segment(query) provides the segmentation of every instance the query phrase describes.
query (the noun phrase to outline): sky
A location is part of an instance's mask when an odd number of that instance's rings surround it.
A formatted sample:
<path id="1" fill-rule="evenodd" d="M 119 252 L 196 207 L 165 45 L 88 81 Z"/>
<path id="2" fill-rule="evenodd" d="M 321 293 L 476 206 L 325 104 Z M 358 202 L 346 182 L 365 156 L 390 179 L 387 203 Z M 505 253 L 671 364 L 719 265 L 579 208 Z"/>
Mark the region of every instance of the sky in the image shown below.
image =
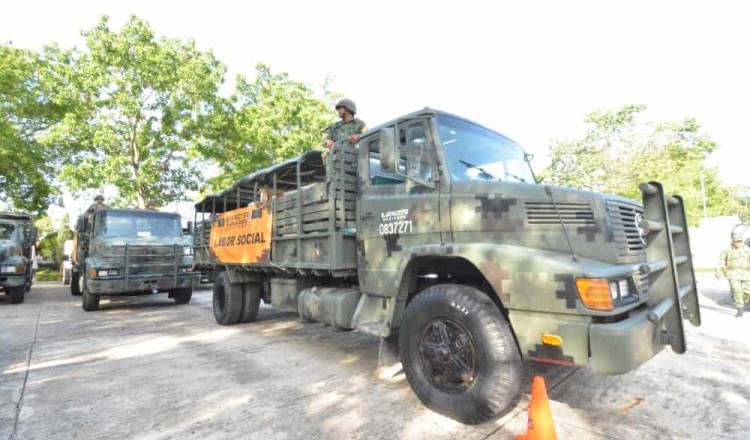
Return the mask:
<path id="1" fill-rule="evenodd" d="M 332 88 L 357 101 L 359 116 L 372 126 L 411 111 L 428 106 L 460 114 L 506 134 L 536 156 L 533 164 L 538 171 L 546 164 L 546 153 L 551 140 L 580 135 L 583 115 L 595 109 L 615 109 L 630 103 L 647 104 L 646 119 L 677 120 L 691 115 L 721 147 L 711 158 L 726 183 L 750 185 L 747 129 L 750 118 L 750 73 L 748 9 L 744 2 L 704 1 L 590 1 L 458 2 L 390 0 L 337 2 L 276 0 L 260 2 L 214 1 L 37 1 L 5 3 L 0 20 L 0 42 L 12 41 L 15 46 L 36 49 L 54 41 L 64 47 L 82 46 L 80 31 L 94 26 L 101 14 L 110 16 L 112 28 L 119 28 L 131 13 L 148 21 L 158 35 L 195 40 L 199 48 L 211 51 L 227 65 L 229 85 L 237 74 L 253 74 L 255 63 L 263 62 L 315 87 L 329 74 L 336 76 Z M 65 200 L 73 214 L 90 201 Z"/>

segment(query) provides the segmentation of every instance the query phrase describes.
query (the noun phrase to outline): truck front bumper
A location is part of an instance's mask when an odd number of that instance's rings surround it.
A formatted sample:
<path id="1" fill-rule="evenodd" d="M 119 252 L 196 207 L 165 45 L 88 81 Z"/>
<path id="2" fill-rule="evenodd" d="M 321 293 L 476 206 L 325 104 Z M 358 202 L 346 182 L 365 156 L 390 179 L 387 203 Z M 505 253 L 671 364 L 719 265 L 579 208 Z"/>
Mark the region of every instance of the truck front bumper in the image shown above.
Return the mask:
<path id="1" fill-rule="evenodd" d="M 188 288 L 199 285 L 200 278 L 200 274 L 196 272 L 186 272 L 175 275 L 149 275 L 129 276 L 127 280 L 123 278 L 105 279 L 86 279 L 87 287 L 91 293 L 99 295 L 132 295 L 152 293 L 155 288 L 157 292 L 164 292 L 171 289 L 182 288 Z"/>
<path id="2" fill-rule="evenodd" d="M 594 372 L 601 374 L 621 374 L 635 369 L 655 356 L 665 346 L 661 341 L 661 320 L 657 319 L 653 321 L 649 319 L 649 309 L 631 312 L 628 318 L 619 322 L 602 324 L 590 324 L 589 329 L 590 357 L 589 365 Z"/>
<path id="3" fill-rule="evenodd" d="M 17 274 L 4 274 L 0 275 L 0 288 L 9 288 L 15 287 L 22 286 L 26 284 L 26 273 L 19 273 Z"/>

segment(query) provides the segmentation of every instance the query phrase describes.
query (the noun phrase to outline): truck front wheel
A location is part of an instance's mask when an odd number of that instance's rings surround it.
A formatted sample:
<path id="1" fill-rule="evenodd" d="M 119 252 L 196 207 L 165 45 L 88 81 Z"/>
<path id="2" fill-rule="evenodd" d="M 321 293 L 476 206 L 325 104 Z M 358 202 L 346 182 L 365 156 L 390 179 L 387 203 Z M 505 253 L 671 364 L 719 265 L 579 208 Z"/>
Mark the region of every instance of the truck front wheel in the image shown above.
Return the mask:
<path id="1" fill-rule="evenodd" d="M 186 304 L 190 302 L 192 295 L 192 287 L 186 288 L 181 288 L 173 290 L 172 296 L 176 304 Z"/>
<path id="2" fill-rule="evenodd" d="M 245 323 L 254 321 L 257 315 L 260 306 L 262 285 L 255 283 L 242 283 L 243 300 L 242 311 L 239 320 L 239 322 Z"/>
<path id="3" fill-rule="evenodd" d="M 84 311 L 95 311 L 99 309 L 100 300 L 100 296 L 91 293 L 86 285 L 85 281 L 85 277 L 79 275 L 79 281 L 78 285 L 82 295 L 82 307 Z"/>
<path id="4" fill-rule="evenodd" d="M 519 394 L 522 372 L 521 359 L 509 324 L 493 301 L 483 292 L 468 286 L 449 284 L 442 284 L 427 288 L 416 296 L 408 305 L 399 333 L 400 355 L 407 379 L 419 399 L 430 409 L 467 424 L 478 424 L 496 417 L 509 407 Z"/>
<path id="5" fill-rule="evenodd" d="M 16 304 L 23 303 L 26 290 L 25 286 L 19 286 L 17 287 L 8 288 L 8 294 L 10 295 L 11 303 Z"/>
<path id="6" fill-rule="evenodd" d="M 243 290 L 241 284 L 237 283 L 231 283 L 228 275 L 224 270 L 217 275 L 213 288 L 213 310 L 216 321 L 222 325 L 232 325 L 239 323 L 243 302 Z"/>

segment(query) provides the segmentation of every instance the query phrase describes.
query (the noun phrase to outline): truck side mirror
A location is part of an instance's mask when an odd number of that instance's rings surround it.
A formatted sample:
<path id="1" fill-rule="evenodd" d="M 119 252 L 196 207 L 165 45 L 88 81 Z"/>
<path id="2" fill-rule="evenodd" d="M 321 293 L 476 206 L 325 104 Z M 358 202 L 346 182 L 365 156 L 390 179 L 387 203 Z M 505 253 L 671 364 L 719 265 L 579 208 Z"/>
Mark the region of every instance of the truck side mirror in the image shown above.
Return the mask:
<path id="1" fill-rule="evenodd" d="M 398 153 L 396 149 L 395 132 L 395 128 L 384 128 L 380 130 L 379 141 L 380 169 L 383 171 L 395 173 L 397 170 L 397 163 Z"/>
<path id="2" fill-rule="evenodd" d="M 194 231 L 194 225 L 193 221 L 188 221 L 187 224 L 187 235 L 193 235 Z"/>
<path id="3" fill-rule="evenodd" d="M 32 226 L 31 229 L 30 240 L 31 244 L 32 244 L 36 243 L 38 236 L 38 229 L 36 226 Z"/>

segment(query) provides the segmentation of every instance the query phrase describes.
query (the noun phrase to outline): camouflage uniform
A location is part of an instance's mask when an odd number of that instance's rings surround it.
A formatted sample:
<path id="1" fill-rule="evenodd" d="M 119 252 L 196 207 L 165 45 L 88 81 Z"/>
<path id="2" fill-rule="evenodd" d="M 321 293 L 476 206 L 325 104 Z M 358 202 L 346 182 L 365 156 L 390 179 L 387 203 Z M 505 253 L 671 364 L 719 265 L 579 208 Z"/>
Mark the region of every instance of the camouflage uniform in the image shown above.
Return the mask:
<path id="1" fill-rule="evenodd" d="M 745 303 L 750 302 L 750 250 L 743 244 L 736 248 L 733 246 L 722 251 L 717 270 L 717 275 L 723 275 L 728 279 L 735 307 L 740 310 L 744 307 Z"/>
<path id="2" fill-rule="evenodd" d="M 325 129 L 325 139 L 330 139 L 336 142 L 348 138 L 354 134 L 362 134 L 366 129 L 366 124 L 361 120 L 357 118 L 353 118 L 350 122 L 345 122 L 341 120 L 333 124 Z"/>

